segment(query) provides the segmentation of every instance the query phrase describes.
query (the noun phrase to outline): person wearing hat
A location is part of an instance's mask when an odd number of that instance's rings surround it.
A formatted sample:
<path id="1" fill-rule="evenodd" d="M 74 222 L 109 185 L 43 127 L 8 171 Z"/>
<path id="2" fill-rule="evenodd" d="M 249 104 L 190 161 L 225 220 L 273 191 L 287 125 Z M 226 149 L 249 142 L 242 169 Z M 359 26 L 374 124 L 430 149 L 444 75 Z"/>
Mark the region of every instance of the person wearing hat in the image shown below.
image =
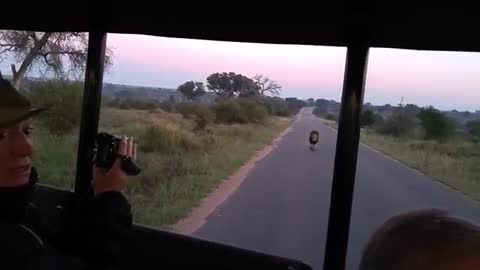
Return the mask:
<path id="1" fill-rule="evenodd" d="M 68 216 L 77 216 L 78 228 L 63 228 L 59 230 L 50 230 L 47 217 L 42 216 L 32 200 L 37 180 L 36 170 L 31 166 L 35 147 L 31 135 L 34 130 L 31 119 L 49 108 L 43 107 L 34 107 L 27 98 L 20 93 L 6 80 L 0 75 L 0 269 L 9 269 L 8 266 L 18 269 L 30 268 L 35 269 L 58 269 L 78 269 L 79 265 L 96 264 L 106 266 L 114 264 L 121 254 L 132 225 L 132 217 L 129 203 L 123 194 L 127 185 L 127 175 L 122 169 L 118 159 L 110 170 L 96 168 L 93 183 L 95 197 L 80 210 L 66 209 Z M 119 156 L 128 156 L 136 159 L 136 143 L 123 137 L 119 147 Z M 73 258 L 81 258 L 81 262 Z"/>

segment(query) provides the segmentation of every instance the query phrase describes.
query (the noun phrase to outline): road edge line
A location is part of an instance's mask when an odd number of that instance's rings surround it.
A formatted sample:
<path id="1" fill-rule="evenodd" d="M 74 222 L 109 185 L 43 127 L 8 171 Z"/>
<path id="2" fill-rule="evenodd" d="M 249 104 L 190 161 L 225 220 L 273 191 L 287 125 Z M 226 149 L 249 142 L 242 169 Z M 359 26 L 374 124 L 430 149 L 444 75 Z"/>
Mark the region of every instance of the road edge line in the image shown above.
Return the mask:
<path id="1" fill-rule="evenodd" d="M 172 230 L 177 233 L 189 235 L 193 234 L 205 224 L 209 215 L 212 213 L 230 197 L 240 186 L 250 173 L 255 167 L 257 163 L 270 154 L 279 144 L 285 135 L 286 135 L 292 130 L 293 126 L 301 117 L 297 115 L 297 118 L 286 128 L 277 135 L 272 142 L 264 147 L 260 150 L 255 152 L 252 157 L 231 175 L 226 179 L 225 179 L 211 192 L 207 196 L 203 198 L 198 206 L 193 208 L 187 216 L 172 226 Z"/>

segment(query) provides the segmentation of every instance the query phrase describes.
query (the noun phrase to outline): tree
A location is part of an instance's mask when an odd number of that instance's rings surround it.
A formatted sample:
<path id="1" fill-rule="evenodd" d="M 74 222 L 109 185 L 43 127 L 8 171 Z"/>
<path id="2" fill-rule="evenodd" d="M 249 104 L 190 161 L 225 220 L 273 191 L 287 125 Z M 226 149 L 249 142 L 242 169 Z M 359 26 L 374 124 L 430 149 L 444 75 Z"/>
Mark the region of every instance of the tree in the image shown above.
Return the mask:
<path id="1" fill-rule="evenodd" d="M 269 94 L 269 95 L 273 96 L 277 96 L 279 95 L 282 88 L 280 85 L 266 76 L 257 74 L 252 79 L 258 87 L 260 95 L 265 96 Z"/>
<path id="2" fill-rule="evenodd" d="M 307 101 L 309 106 L 314 106 L 315 104 L 315 100 L 312 98 L 308 98 Z"/>
<path id="3" fill-rule="evenodd" d="M 11 66 L 13 78 L 13 84 L 15 88 L 19 89 L 22 81 L 26 73 L 34 67 L 38 67 L 40 74 L 53 74 L 55 77 L 64 79 L 79 75 L 83 73 L 86 67 L 88 40 L 88 33 L 76 32 L 64 32 L 56 33 L 48 32 L 16 31 L 2 30 L 0 33 L 0 59 L 11 56 L 20 65 L 12 64 Z M 105 58 L 105 68 L 108 68 L 112 63 L 113 54 L 111 49 L 107 48 Z"/>
<path id="4" fill-rule="evenodd" d="M 50 109 L 40 115 L 39 117 L 42 121 L 44 126 L 48 128 L 51 133 L 58 135 L 62 135 L 67 134 L 79 127 L 80 123 L 81 110 L 83 90 L 83 85 L 78 82 L 70 82 L 64 81 L 51 80 L 33 84 L 31 90 L 28 94 L 30 99 L 36 104 L 41 106 L 48 105 L 52 105 Z"/>
<path id="5" fill-rule="evenodd" d="M 416 125 L 415 120 L 415 116 L 407 113 L 403 111 L 402 107 L 396 107 L 393 111 L 391 116 L 387 119 L 380 125 L 376 128 L 379 133 L 395 136 L 393 137 L 407 137 L 411 135 L 414 130 Z"/>
<path id="6" fill-rule="evenodd" d="M 201 82 L 188 81 L 184 83 L 177 87 L 177 91 L 181 93 L 191 101 L 195 99 L 195 98 L 204 94 L 205 92 L 205 88 L 203 83 Z"/>
<path id="7" fill-rule="evenodd" d="M 255 84 L 253 80 L 241 74 L 237 74 L 233 72 L 228 73 L 224 72 L 222 73 L 215 73 L 210 75 L 207 79 L 207 88 L 212 91 L 216 93 L 219 97 L 230 98 L 237 96 L 249 97 L 259 95 L 259 86 Z"/>
<path id="8" fill-rule="evenodd" d="M 368 109 L 367 109 L 363 111 L 361 117 L 361 126 L 365 126 L 369 127 L 373 125 L 375 122 L 375 114 L 372 110 Z"/>
<path id="9" fill-rule="evenodd" d="M 432 139 L 443 140 L 452 137 L 455 131 L 455 124 L 452 119 L 451 119 L 439 111 L 431 106 L 421 110 L 418 114 L 418 117 L 425 132 L 425 137 L 428 139 Z"/>
<path id="10" fill-rule="evenodd" d="M 300 100 L 294 97 L 288 97 L 290 98 L 285 98 L 285 100 L 288 106 L 290 111 L 295 114 L 299 112 L 301 108 L 306 106 L 307 104 L 307 102 L 303 100 Z"/>
<path id="11" fill-rule="evenodd" d="M 412 104 L 406 104 L 403 108 L 404 112 L 411 115 L 417 115 L 421 110 L 422 109 L 417 106 L 418 105 Z"/>
<path id="12" fill-rule="evenodd" d="M 284 116 L 289 116 L 294 112 L 290 110 L 290 109 L 285 99 L 278 97 L 273 97 L 265 96 L 267 97 L 263 97 L 261 101 L 265 106 L 271 115 Z"/>

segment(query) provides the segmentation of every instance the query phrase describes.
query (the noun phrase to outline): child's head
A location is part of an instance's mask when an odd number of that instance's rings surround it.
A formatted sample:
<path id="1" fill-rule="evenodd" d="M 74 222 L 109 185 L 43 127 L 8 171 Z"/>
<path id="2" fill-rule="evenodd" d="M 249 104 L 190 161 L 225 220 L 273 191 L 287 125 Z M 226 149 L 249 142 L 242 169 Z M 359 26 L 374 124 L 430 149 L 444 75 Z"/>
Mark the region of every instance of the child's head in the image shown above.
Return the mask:
<path id="1" fill-rule="evenodd" d="M 428 209 L 430 210 L 419 210 L 395 216 L 382 225 L 375 233 L 367 245 L 360 264 L 360 270 L 423 270 L 427 269 L 446 270 L 467 270 L 480 269 L 480 228 L 476 225 L 460 219 L 447 216 L 444 211 Z"/>

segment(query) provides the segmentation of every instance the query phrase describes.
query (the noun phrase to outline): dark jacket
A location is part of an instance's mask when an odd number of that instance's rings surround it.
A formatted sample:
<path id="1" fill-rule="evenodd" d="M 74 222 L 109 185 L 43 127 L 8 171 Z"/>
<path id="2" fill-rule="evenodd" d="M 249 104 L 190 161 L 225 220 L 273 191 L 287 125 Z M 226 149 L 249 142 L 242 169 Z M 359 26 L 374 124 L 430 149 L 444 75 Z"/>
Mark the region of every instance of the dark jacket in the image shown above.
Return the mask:
<path id="1" fill-rule="evenodd" d="M 24 186 L 8 188 L 0 188 L 0 269 L 103 269 L 117 269 L 123 264 L 122 259 L 128 257 L 128 251 L 132 221 L 130 206 L 124 195 L 118 192 L 107 192 L 96 196 L 89 200 L 80 202 L 73 195 L 59 214 L 59 222 L 51 222 L 32 201 L 32 196 L 36 186 L 35 180 Z"/>

